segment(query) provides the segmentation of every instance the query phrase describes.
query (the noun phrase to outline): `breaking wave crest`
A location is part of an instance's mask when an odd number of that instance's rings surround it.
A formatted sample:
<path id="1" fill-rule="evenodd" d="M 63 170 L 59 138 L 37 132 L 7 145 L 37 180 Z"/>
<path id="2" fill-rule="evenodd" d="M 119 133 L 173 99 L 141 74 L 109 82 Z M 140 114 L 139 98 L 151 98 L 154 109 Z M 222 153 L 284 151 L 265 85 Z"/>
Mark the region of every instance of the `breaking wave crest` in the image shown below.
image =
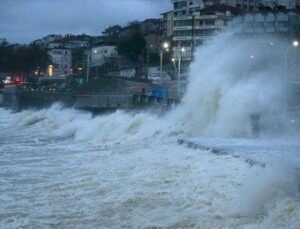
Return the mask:
<path id="1" fill-rule="evenodd" d="M 56 134 L 63 136 L 73 136 L 78 140 L 87 140 L 92 138 L 99 141 L 126 141 L 132 139 L 142 139 L 159 135 L 172 135 L 219 137 L 247 137 L 251 136 L 252 127 L 250 118 L 252 114 L 259 114 L 262 134 L 280 134 L 289 128 L 286 123 L 287 118 L 288 88 L 282 76 L 283 63 L 282 55 L 284 44 L 278 40 L 272 38 L 273 47 L 268 47 L 269 43 L 265 40 L 237 39 L 233 33 L 225 33 L 197 50 L 195 60 L 190 69 L 189 84 L 185 95 L 181 104 L 164 116 L 160 116 L 142 112 L 135 114 L 118 111 L 112 114 L 93 117 L 89 114 L 81 112 L 78 118 L 78 112 L 67 110 L 61 112 L 62 108 L 56 105 L 48 110 L 43 110 L 30 115 L 23 120 L 20 125 L 27 126 L 48 118 L 52 127 L 57 129 Z"/>

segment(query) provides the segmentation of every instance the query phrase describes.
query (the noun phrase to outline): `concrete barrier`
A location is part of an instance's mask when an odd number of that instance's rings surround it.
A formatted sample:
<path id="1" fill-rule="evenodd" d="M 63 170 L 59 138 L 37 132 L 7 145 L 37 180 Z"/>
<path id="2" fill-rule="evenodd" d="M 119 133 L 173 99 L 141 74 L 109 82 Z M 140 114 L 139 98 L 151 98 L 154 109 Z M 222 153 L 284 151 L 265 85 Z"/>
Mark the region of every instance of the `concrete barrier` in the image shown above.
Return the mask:
<path id="1" fill-rule="evenodd" d="M 124 109 L 133 107 L 133 96 L 131 95 L 119 95 L 107 94 L 105 95 L 81 95 L 77 96 L 75 104 L 75 108 L 82 109 L 97 108 L 101 109 L 112 108 L 122 108 Z"/>
<path id="2" fill-rule="evenodd" d="M 0 94 L 0 106 L 2 106 L 3 102 L 3 94 Z"/>

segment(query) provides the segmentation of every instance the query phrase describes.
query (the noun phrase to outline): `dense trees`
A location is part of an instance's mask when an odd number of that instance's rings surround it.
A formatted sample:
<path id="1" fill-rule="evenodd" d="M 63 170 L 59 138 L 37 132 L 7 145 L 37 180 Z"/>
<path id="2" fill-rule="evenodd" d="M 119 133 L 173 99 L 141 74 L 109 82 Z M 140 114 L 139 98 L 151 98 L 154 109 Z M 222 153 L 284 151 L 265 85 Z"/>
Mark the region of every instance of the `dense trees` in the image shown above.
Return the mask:
<path id="1" fill-rule="evenodd" d="M 7 44 L 8 43 L 0 45 L 0 71 L 2 72 L 17 73 L 28 74 L 36 70 L 37 68 L 42 69 L 46 69 L 50 61 L 46 50 L 41 48 L 38 46 L 32 44 L 30 45 L 25 45 Z"/>
<path id="2" fill-rule="evenodd" d="M 140 31 L 140 26 L 137 22 L 132 22 L 130 25 L 130 36 L 129 36 L 125 39 L 119 42 L 118 47 L 117 45 L 117 50 L 119 54 L 127 58 L 133 63 L 134 63 L 136 72 L 136 77 L 141 77 L 143 74 L 143 64 L 146 51 L 146 42 L 143 36 Z"/>
<path id="3" fill-rule="evenodd" d="M 146 42 L 143 36 L 139 33 L 136 33 L 127 39 L 120 42 L 117 48 L 118 53 L 128 58 L 133 62 L 135 62 L 139 60 L 144 51 L 146 47 Z"/>

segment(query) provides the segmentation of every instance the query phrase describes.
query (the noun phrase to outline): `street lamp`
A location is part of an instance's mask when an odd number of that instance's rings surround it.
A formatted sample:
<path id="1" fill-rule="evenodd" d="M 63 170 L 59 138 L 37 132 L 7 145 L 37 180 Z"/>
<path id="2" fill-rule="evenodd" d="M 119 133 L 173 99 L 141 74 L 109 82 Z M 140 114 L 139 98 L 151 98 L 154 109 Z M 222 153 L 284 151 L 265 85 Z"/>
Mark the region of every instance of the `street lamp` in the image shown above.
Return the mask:
<path id="1" fill-rule="evenodd" d="M 285 57 L 285 63 L 284 61 L 285 65 L 284 70 L 285 78 L 288 79 L 288 55 L 291 48 L 297 48 L 299 46 L 299 42 L 296 40 L 295 39 L 292 43 L 292 44 L 289 45 L 286 50 Z"/>
<path id="2" fill-rule="evenodd" d="M 169 43 L 165 42 L 164 42 L 160 51 L 160 79 L 162 76 L 162 71 L 163 57 L 163 50 L 164 50 L 168 51 L 169 45 Z"/>
<path id="3" fill-rule="evenodd" d="M 179 52 L 178 59 L 178 73 L 177 77 L 178 81 L 178 100 L 180 96 L 180 88 L 181 72 L 181 62 L 182 56 L 185 51 L 185 49 L 186 48 L 182 47 Z"/>
<path id="4" fill-rule="evenodd" d="M 171 58 L 171 60 L 173 64 L 174 70 L 174 74 L 176 78 L 177 75 L 177 71 L 176 64 L 176 60 L 173 56 L 173 58 Z"/>

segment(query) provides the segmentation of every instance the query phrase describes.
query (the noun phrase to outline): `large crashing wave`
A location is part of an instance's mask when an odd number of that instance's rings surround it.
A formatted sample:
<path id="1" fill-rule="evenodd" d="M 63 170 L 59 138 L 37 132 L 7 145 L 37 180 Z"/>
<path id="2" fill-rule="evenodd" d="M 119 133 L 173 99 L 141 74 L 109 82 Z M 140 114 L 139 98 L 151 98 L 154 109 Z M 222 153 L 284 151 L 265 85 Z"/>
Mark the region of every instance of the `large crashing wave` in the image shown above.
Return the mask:
<path id="1" fill-rule="evenodd" d="M 220 35 L 213 40 L 202 46 L 196 52 L 195 59 L 190 68 L 189 77 L 189 84 L 185 95 L 181 104 L 162 117 L 148 113 L 143 112 L 135 114 L 119 111 L 113 114 L 94 117 L 90 115 L 76 116 L 73 111 L 57 112 L 61 108 L 55 107 L 43 112 L 35 113 L 33 117 L 27 117 L 23 125 L 30 125 L 49 117 L 53 126 L 57 129 L 56 134 L 67 137 L 73 136 L 79 140 L 93 139 L 99 141 L 112 141 L 116 142 L 143 139 L 159 135 L 170 136 L 177 135 L 198 137 L 202 136 L 213 137 L 244 137 L 251 136 L 252 127 L 250 118 L 252 114 L 259 114 L 262 132 L 276 133 L 276 128 L 282 132 L 286 124 L 287 85 L 283 77 L 283 44 L 278 40 L 271 38 L 261 40 L 236 38 L 235 33 L 226 33 Z"/>
<path id="2" fill-rule="evenodd" d="M 193 135 L 198 135 L 232 137 L 251 136 L 251 124 L 250 115 L 259 113 L 263 130 L 268 130 L 275 131 L 274 125 L 283 127 L 286 120 L 283 114 L 286 114 L 287 97 L 287 85 L 283 77 L 284 51 L 281 47 L 285 46 L 278 40 L 269 38 L 263 40 L 238 38 L 232 33 L 227 33 L 218 37 L 213 41 L 199 49 L 196 54 L 195 60 L 190 69 L 190 82 L 182 105 L 176 111 L 185 130 L 190 132 Z"/>

